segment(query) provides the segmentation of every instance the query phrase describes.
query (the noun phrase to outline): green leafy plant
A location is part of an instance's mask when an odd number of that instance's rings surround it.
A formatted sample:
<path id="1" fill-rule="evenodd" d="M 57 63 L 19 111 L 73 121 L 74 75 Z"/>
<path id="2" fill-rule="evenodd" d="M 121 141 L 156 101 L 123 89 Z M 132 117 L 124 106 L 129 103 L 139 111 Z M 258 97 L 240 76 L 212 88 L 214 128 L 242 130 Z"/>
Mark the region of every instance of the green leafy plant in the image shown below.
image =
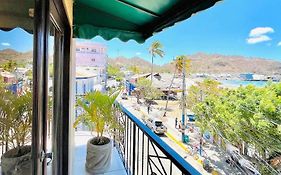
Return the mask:
<path id="1" fill-rule="evenodd" d="M 93 144 L 100 145 L 106 144 L 106 143 L 108 139 L 105 137 L 103 135 L 106 130 L 113 133 L 114 129 L 121 129 L 121 127 L 118 122 L 116 117 L 116 113 L 118 109 L 115 105 L 115 101 L 119 93 L 116 92 L 111 95 L 104 94 L 98 91 L 93 91 L 95 92 L 90 92 L 86 94 L 84 98 L 78 100 L 77 102 L 77 106 L 81 108 L 83 110 L 83 114 L 79 115 L 78 117 L 74 123 L 74 127 L 77 127 L 78 124 L 81 123 L 85 124 L 92 132 L 96 130 L 97 136 L 94 140 Z"/>
<path id="2" fill-rule="evenodd" d="M 6 149 L 20 147 L 25 145 L 31 141 L 32 117 L 32 96 L 30 92 L 20 96 L 15 95 L 7 91 L 2 90 L 0 97 L 0 113 L 1 135 L 0 139 L 2 143 L 6 145 Z"/>
<path id="3" fill-rule="evenodd" d="M 136 85 L 138 89 L 139 89 L 142 96 L 147 99 L 151 100 L 155 100 L 160 99 L 163 94 L 164 93 L 160 90 L 156 88 L 151 85 L 151 81 L 145 78 L 141 78 L 137 81 Z"/>
<path id="4" fill-rule="evenodd" d="M 120 67 L 113 65 L 108 65 L 107 70 L 108 77 L 117 77 L 121 78 L 119 77 L 123 78 L 125 76 L 123 72 L 120 71 Z"/>
<path id="5" fill-rule="evenodd" d="M 10 72 L 14 71 L 17 66 L 17 63 L 15 61 L 11 60 L 9 60 L 9 61 L 1 65 L 1 66 L 5 71 L 9 71 Z"/>
<path id="6" fill-rule="evenodd" d="M 218 134 L 235 146 L 239 149 L 241 154 L 247 155 L 249 146 L 254 147 L 256 154 L 262 159 L 266 159 L 267 156 L 275 152 L 280 154 L 281 146 L 281 130 L 280 126 L 281 120 L 281 83 L 270 83 L 264 87 L 256 87 L 252 85 L 249 85 L 245 87 L 242 86 L 236 89 L 223 89 L 219 87 L 219 82 L 207 79 L 195 85 L 190 87 L 188 95 L 188 106 L 197 116 L 196 122 L 202 131 L 209 131 L 214 134 Z M 262 172 L 269 168 L 264 162 L 262 166 L 258 164 L 258 166 Z"/>

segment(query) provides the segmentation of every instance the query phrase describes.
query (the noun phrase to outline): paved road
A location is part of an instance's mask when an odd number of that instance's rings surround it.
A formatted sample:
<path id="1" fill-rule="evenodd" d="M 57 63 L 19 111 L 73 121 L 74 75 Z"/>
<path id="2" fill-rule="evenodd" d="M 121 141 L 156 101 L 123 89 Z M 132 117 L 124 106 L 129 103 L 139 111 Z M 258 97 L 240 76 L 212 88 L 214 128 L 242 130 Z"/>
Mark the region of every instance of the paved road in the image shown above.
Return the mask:
<path id="1" fill-rule="evenodd" d="M 169 118 L 169 115 L 164 121 L 164 122 L 168 129 L 168 133 L 166 137 L 160 137 L 164 141 L 180 154 L 189 163 L 199 171 L 203 174 L 211 174 L 204 170 L 202 166 L 202 162 L 194 159 L 194 157 L 190 154 L 192 151 L 191 147 L 182 143 L 179 143 L 181 139 L 181 134 L 178 130 L 174 128 L 174 122 L 175 124 L 174 118 Z M 234 167 L 230 167 L 225 161 L 227 155 L 215 145 L 208 143 L 206 143 L 203 148 L 205 157 L 208 157 L 212 165 L 220 174 L 225 175 L 238 175 L 242 174 L 238 169 Z M 130 96 L 128 100 L 120 100 L 121 103 L 133 114 L 140 119 L 148 115 L 146 106 L 137 104 L 136 102 L 136 98 Z M 190 138 L 191 145 L 199 145 L 199 137 L 198 133 L 192 133 L 194 134 L 189 134 Z M 156 109 L 152 109 L 150 115 L 161 114 L 161 111 Z M 205 159 L 199 156 L 200 160 Z"/>

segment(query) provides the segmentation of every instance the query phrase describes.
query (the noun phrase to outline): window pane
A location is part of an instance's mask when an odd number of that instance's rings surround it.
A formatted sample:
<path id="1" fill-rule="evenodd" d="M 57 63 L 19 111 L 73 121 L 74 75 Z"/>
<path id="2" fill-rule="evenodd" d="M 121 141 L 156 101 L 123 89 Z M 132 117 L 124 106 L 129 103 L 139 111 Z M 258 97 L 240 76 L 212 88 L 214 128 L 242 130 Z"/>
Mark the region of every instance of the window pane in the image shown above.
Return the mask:
<path id="1" fill-rule="evenodd" d="M 16 171 L 20 174 L 25 174 L 23 173 L 31 174 L 31 146 L 32 114 L 32 78 L 33 64 L 32 66 L 33 58 L 33 35 L 20 28 L 16 28 L 10 31 L 6 31 L 0 30 L 0 41 L 2 42 L 0 46 L 0 146 L 1 168 L 2 174 L 12 174 Z M 1 8 L 0 6 L 0 17 L 1 15 Z M 11 161 L 12 156 L 14 160 Z M 1 28 L 6 26 L 0 26 Z"/>

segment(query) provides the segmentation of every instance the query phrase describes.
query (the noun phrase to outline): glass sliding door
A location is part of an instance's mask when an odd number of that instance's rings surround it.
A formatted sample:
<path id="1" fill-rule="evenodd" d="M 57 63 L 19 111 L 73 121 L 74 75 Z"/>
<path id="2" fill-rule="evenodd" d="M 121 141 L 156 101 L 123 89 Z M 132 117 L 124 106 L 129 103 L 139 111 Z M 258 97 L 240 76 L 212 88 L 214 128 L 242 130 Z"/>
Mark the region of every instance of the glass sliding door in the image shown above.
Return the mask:
<path id="1" fill-rule="evenodd" d="M 0 168 L 0 174 L 40 175 L 47 174 L 68 174 L 68 141 L 69 119 L 69 77 L 70 55 L 70 33 L 71 29 L 69 23 L 63 4 L 62 0 L 28 0 L 24 1 L 12 0 L 0 0 L 0 96 L 0 155 L 1 159 Z"/>
<path id="2" fill-rule="evenodd" d="M 36 69 L 33 76 L 35 80 L 34 84 L 33 119 L 33 128 L 32 132 L 33 136 L 32 150 L 33 164 L 33 175 L 48 174 L 60 175 L 63 174 L 68 174 L 68 145 L 69 99 L 69 82 L 70 28 L 62 1 L 46 0 L 35 1 L 35 9 L 34 14 L 35 18 L 34 31 L 34 66 Z"/>

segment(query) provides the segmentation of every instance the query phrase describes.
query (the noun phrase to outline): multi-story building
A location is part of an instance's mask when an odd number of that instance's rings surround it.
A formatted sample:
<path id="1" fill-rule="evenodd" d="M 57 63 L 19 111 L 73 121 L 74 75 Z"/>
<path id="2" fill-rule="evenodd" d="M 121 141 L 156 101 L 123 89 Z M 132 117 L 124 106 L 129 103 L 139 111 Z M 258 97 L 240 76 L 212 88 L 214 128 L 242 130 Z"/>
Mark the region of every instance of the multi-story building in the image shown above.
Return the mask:
<path id="1" fill-rule="evenodd" d="M 81 83 L 82 82 L 86 85 L 87 83 L 87 87 L 85 93 L 91 91 L 95 89 L 101 89 L 96 87 L 105 86 L 106 82 L 106 77 L 107 55 L 107 47 L 99 43 L 81 42 L 76 42 L 76 68 L 78 72 L 76 74 L 82 71 L 83 73 L 87 72 L 87 77 L 95 77 L 94 81 L 93 78 L 86 78 L 76 77 L 76 83 L 79 87 L 78 86 L 78 90 L 84 88 L 80 88 Z M 79 91 L 79 95 L 84 95 L 80 93 L 83 91 Z M 88 81 L 92 81 L 89 84 Z"/>
<path id="2" fill-rule="evenodd" d="M 79 98 L 89 92 L 96 90 L 101 91 L 105 90 L 107 76 L 106 75 L 107 59 L 106 46 L 99 43 L 81 42 L 75 42 L 76 49 L 75 53 L 76 57 L 76 86 L 75 91 L 76 95 L 76 99 Z M 82 112 L 81 108 L 76 108 L 75 112 L 78 117 Z M 88 130 L 84 125 L 80 125 L 76 128 L 79 130 Z"/>

